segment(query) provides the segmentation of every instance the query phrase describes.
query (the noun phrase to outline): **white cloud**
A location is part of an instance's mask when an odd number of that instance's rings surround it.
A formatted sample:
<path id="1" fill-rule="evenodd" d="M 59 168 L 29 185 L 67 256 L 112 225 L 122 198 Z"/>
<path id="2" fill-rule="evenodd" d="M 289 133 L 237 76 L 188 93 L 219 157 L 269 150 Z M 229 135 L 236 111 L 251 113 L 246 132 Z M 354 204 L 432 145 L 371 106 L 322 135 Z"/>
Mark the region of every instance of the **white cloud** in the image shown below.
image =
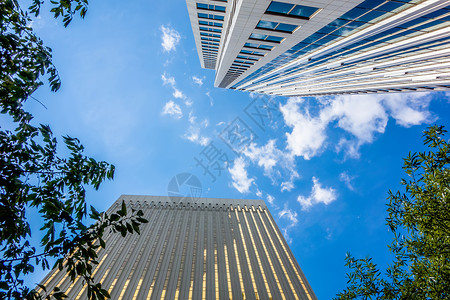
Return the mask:
<path id="1" fill-rule="evenodd" d="M 197 127 L 190 126 L 187 133 L 184 136 L 186 139 L 194 143 L 199 144 L 203 146 L 205 146 L 209 143 L 210 139 L 207 137 L 201 135 L 200 133 L 200 129 Z"/>
<path id="2" fill-rule="evenodd" d="M 266 145 L 259 147 L 255 143 L 251 143 L 244 151 L 243 154 L 247 156 L 252 162 L 257 163 L 258 166 L 263 167 L 265 176 L 267 176 L 275 183 L 277 179 L 282 179 L 288 178 L 290 179 L 281 183 L 281 191 L 285 190 L 290 191 L 294 186 L 293 182 L 299 177 L 296 167 L 294 157 L 292 154 L 283 152 L 276 147 L 276 140 L 269 140 Z M 280 166 L 280 168 L 275 171 L 275 166 Z"/>
<path id="3" fill-rule="evenodd" d="M 175 98 L 184 99 L 185 97 L 185 95 L 179 90 L 175 88 L 174 87 L 173 97 Z"/>
<path id="4" fill-rule="evenodd" d="M 191 110 L 189 113 L 189 121 L 191 124 L 195 124 L 197 118 L 193 113 Z"/>
<path id="5" fill-rule="evenodd" d="M 271 173 L 274 166 L 277 164 L 278 160 L 282 154 L 280 150 L 276 148 L 275 144 L 275 140 L 269 140 L 265 146 L 257 147 L 256 143 L 251 143 L 248 148 L 244 150 L 244 154 L 249 157 L 252 161 L 256 161 L 259 166 L 264 168 L 265 174 L 267 175 Z"/>
<path id="6" fill-rule="evenodd" d="M 293 227 L 298 223 L 297 212 L 294 211 L 290 209 L 285 205 L 283 210 L 279 211 L 277 216 L 281 219 L 286 219 L 289 223 L 288 225 L 281 229 L 285 238 L 288 243 L 292 243 L 292 237 L 291 239 L 288 233 L 288 230 Z"/>
<path id="7" fill-rule="evenodd" d="M 267 200 L 272 206 L 274 203 L 275 198 L 269 194 L 267 194 Z"/>
<path id="8" fill-rule="evenodd" d="M 296 172 L 293 168 L 291 171 L 291 173 L 289 178 L 290 179 L 281 183 L 281 191 L 290 191 L 295 187 L 294 185 L 294 181 L 299 178 L 300 178 L 300 176 L 297 171 Z"/>
<path id="9" fill-rule="evenodd" d="M 262 193 L 259 189 L 257 189 L 256 194 L 257 197 L 262 198 L 263 194 Z"/>
<path id="10" fill-rule="evenodd" d="M 348 189 L 354 191 L 354 188 L 352 184 L 352 180 L 356 177 L 352 176 L 351 176 L 346 172 L 348 171 L 343 171 L 345 172 L 340 173 L 339 178 L 340 181 L 344 182 Z"/>
<path id="11" fill-rule="evenodd" d="M 305 99 L 298 97 L 289 98 L 286 104 L 280 107 L 286 125 L 292 128 L 291 132 L 286 133 L 287 150 L 293 155 L 309 159 L 323 152 L 329 142 L 326 130 L 333 123 L 351 136 L 340 136 L 335 147 L 338 152 L 344 150 L 346 156 L 358 158 L 361 145 L 374 142 L 376 134 L 384 133 L 390 116 L 395 119 L 397 124 L 406 127 L 430 122 L 434 120 L 428 109 L 431 98 L 428 94 L 420 93 L 401 93 L 397 94 L 380 94 L 351 96 L 346 95 L 329 98 L 320 98 L 315 101 L 315 106 Z"/>
<path id="12" fill-rule="evenodd" d="M 388 94 L 384 102 L 390 111 L 392 116 L 396 121 L 400 125 L 406 127 L 410 127 L 414 125 L 418 125 L 424 123 L 429 123 L 435 120 L 431 115 L 431 113 L 427 110 L 431 100 L 431 96 L 427 93 L 409 93 L 403 94 L 398 93 L 394 94 Z"/>
<path id="13" fill-rule="evenodd" d="M 177 90 L 175 78 L 171 76 L 168 75 L 164 72 L 161 76 L 162 82 L 163 80 L 163 85 L 169 85 L 172 87 L 173 91 L 172 96 L 177 99 L 186 99 L 185 104 L 187 106 L 191 106 L 192 104 L 192 100 L 187 99 L 187 98 L 183 92 L 178 89 Z"/>
<path id="14" fill-rule="evenodd" d="M 228 169 L 231 175 L 232 179 L 232 185 L 241 193 L 248 193 L 250 188 L 250 187 L 254 181 L 254 179 L 252 178 L 248 178 L 248 174 L 246 169 L 247 165 L 245 161 L 242 157 L 237 157 L 239 158 L 235 159 L 234 164 L 231 168 Z"/>
<path id="15" fill-rule="evenodd" d="M 210 106 L 213 107 L 214 105 L 214 100 L 210 94 L 209 90 L 207 93 L 206 91 L 206 96 L 209 98 L 210 102 Z"/>
<path id="16" fill-rule="evenodd" d="M 289 209 L 285 206 L 285 208 L 278 213 L 278 217 L 281 218 L 285 218 L 289 220 L 290 221 L 290 225 L 294 226 L 298 223 L 297 214 L 298 216 L 297 212 L 294 211 Z"/>
<path id="17" fill-rule="evenodd" d="M 204 78 L 200 78 L 196 76 L 192 76 L 192 81 L 193 79 L 194 83 L 200 86 L 204 85 L 203 84 L 203 82 Z"/>
<path id="18" fill-rule="evenodd" d="M 174 29 L 169 27 L 165 27 L 163 24 L 160 28 L 160 29 L 162 33 L 161 37 L 162 41 L 161 45 L 163 48 L 164 52 L 169 52 L 173 50 L 176 50 L 176 46 L 177 46 L 181 39 L 181 35 Z"/>
<path id="19" fill-rule="evenodd" d="M 175 78 L 167 75 L 168 74 L 164 73 L 161 76 L 162 81 L 163 79 L 163 84 L 166 85 L 171 85 L 173 88 L 175 85 Z"/>
<path id="20" fill-rule="evenodd" d="M 202 135 L 201 132 L 201 127 L 205 127 L 206 128 L 208 124 L 208 120 L 205 119 L 199 126 L 196 121 L 197 117 L 195 116 L 193 111 L 190 111 L 189 114 L 188 120 L 190 124 L 190 125 L 187 131 L 184 136 L 184 138 L 194 143 L 199 144 L 203 146 L 205 146 L 209 143 L 210 139 L 207 137 Z"/>
<path id="21" fill-rule="evenodd" d="M 322 117 L 324 120 L 331 121 L 337 119 L 339 127 L 352 134 L 362 143 L 372 142 L 375 133 L 383 133 L 387 124 L 388 119 L 388 115 L 379 98 L 375 95 L 365 95 L 357 97 L 349 96 L 340 96 L 335 98 L 322 112 Z"/>
<path id="22" fill-rule="evenodd" d="M 330 204 L 337 199 L 337 195 L 335 190 L 330 187 L 323 188 L 319 181 L 316 177 L 313 177 L 313 187 L 310 196 L 306 197 L 299 195 L 297 199 L 301 206 L 302 206 L 302 210 L 307 210 L 311 207 L 316 204 L 322 203 L 326 205 Z"/>
<path id="23" fill-rule="evenodd" d="M 177 119 L 180 119 L 182 116 L 183 115 L 180 106 L 172 101 L 168 101 L 164 106 L 162 112 L 163 115 L 169 115 Z"/>
<path id="24" fill-rule="evenodd" d="M 307 160 L 316 155 L 321 150 L 326 137 L 325 130 L 327 123 L 321 122 L 323 121 L 310 115 L 309 108 L 303 105 L 303 111 L 300 110 L 300 104 L 304 103 L 302 99 L 296 98 L 289 98 L 288 102 L 284 106 L 280 104 L 280 111 L 282 112 L 286 125 L 293 128 L 291 133 L 286 133 L 287 143 L 287 148 L 293 155 L 302 157 Z"/>

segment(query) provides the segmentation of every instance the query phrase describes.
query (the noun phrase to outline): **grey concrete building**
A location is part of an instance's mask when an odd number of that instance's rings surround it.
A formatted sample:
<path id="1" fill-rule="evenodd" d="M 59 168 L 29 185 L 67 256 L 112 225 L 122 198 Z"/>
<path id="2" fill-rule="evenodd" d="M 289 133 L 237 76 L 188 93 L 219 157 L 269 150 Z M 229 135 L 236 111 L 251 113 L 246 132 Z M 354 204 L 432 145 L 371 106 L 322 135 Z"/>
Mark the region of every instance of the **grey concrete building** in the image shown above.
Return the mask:
<path id="1" fill-rule="evenodd" d="M 141 226 L 141 234 L 128 235 L 123 239 L 119 233 L 108 233 L 106 237 L 107 247 L 99 250 L 99 263 L 94 270 L 94 276 L 109 292 L 112 299 L 309 299 L 317 299 L 264 202 L 259 200 L 223 199 L 211 198 L 185 199 L 173 197 L 122 195 L 108 211 L 110 213 L 119 209 L 123 199 L 129 207 L 143 210 L 144 216 L 150 222 Z M 49 288 L 59 287 L 66 292 L 70 299 L 87 299 L 87 294 L 81 278 L 71 281 L 64 271 L 53 270 L 41 282 Z"/>

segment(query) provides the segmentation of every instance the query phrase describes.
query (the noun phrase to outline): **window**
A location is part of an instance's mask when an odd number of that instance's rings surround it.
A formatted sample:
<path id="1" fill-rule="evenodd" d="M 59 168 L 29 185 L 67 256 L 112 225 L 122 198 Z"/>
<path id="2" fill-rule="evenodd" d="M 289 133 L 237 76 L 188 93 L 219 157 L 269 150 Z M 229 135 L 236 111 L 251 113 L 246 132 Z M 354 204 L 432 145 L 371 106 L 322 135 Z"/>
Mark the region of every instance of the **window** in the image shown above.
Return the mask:
<path id="1" fill-rule="evenodd" d="M 399 8 L 400 7 L 404 6 L 408 7 L 412 5 L 409 4 L 405 5 L 405 3 L 399 2 L 390 1 L 388 2 L 387 2 L 381 6 L 376 8 L 376 10 L 384 11 L 389 12 L 391 12 Z"/>
<path id="2" fill-rule="evenodd" d="M 257 61 L 260 59 L 258 58 L 256 58 L 248 56 L 238 55 L 237 58 L 240 59 L 248 60 Z"/>
<path id="3" fill-rule="evenodd" d="M 203 27 L 199 27 L 201 31 L 205 31 L 214 32 L 221 33 L 222 31 L 221 29 L 211 28 Z"/>
<path id="4" fill-rule="evenodd" d="M 211 14 L 202 13 L 198 13 L 198 18 L 210 19 L 215 20 L 223 21 L 224 20 L 224 16 L 215 15 Z"/>
<path id="5" fill-rule="evenodd" d="M 263 56 L 266 54 L 257 51 L 253 51 L 245 50 L 244 49 L 240 51 L 240 53 L 245 54 L 259 56 Z"/>
<path id="6" fill-rule="evenodd" d="M 218 34 L 215 34 L 211 33 L 200 32 L 200 35 L 203 36 L 214 37 L 219 38 L 222 37 Z"/>
<path id="7" fill-rule="evenodd" d="M 263 45 L 252 43 L 245 43 L 244 47 L 259 49 L 269 50 L 270 51 L 273 47 L 274 46 L 267 45 Z"/>
<path id="8" fill-rule="evenodd" d="M 197 9 L 211 10 L 214 11 L 225 12 L 225 8 L 224 6 L 214 5 L 210 5 L 201 3 L 197 3 Z"/>
<path id="9" fill-rule="evenodd" d="M 241 60 L 236 59 L 234 62 L 241 64 L 246 64 L 251 65 L 255 64 L 253 62 L 249 62 Z"/>
<path id="10" fill-rule="evenodd" d="M 218 49 L 218 47 L 216 46 L 202 45 L 202 48 L 203 50 L 208 49 L 208 50 L 213 49 Z"/>
<path id="11" fill-rule="evenodd" d="M 201 37 L 201 40 L 212 41 L 216 42 L 220 42 L 220 40 L 218 39 L 213 38 Z"/>
<path id="12" fill-rule="evenodd" d="M 278 43 L 285 39 L 282 37 L 267 35 L 262 34 L 252 33 L 249 38 L 252 39 L 257 40 L 261 40 L 269 42 Z"/>
<path id="13" fill-rule="evenodd" d="M 212 26 L 217 27 L 222 27 L 222 24 L 221 23 L 211 22 L 200 20 L 199 19 L 199 24 L 202 25 Z"/>
<path id="14" fill-rule="evenodd" d="M 230 67 L 230 70 L 244 70 L 244 71 L 248 69 L 240 67 L 239 67 Z"/>
<path id="15" fill-rule="evenodd" d="M 272 1 L 268 8 L 267 7 L 266 13 L 269 14 L 288 16 L 296 18 L 307 19 L 309 20 L 315 13 L 319 11 L 319 8 L 312 7 L 308 6 L 298 5 L 287 3 Z"/>
<path id="16" fill-rule="evenodd" d="M 205 41 L 201 41 L 201 44 L 205 44 L 214 45 L 218 46 L 220 44 L 218 43 Z"/>
<path id="17" fill-rule="evenodd" d="M 276 31 L 291 33 L 295 30 L 296 30 L 298 26 L 289 24 L 275 22 L 267 21 L 266 21 L 260 20 L 256 27 L 258 29 L 262 29 Z"/>
<path id="18" fill-rule="evenodd" d="M 246 70 L 249 66 L 241 64 L 236 63 L 232 63 L 232 66 L 234 66 L 238 68 L 241 68 Z"/>
<path id="19" fill-rule="evenodd" d="M 367 0 L 357 5 L 357 7 L 369 9 L 372 9 L 378 6 L 385 1 L 375 0 Z"/>

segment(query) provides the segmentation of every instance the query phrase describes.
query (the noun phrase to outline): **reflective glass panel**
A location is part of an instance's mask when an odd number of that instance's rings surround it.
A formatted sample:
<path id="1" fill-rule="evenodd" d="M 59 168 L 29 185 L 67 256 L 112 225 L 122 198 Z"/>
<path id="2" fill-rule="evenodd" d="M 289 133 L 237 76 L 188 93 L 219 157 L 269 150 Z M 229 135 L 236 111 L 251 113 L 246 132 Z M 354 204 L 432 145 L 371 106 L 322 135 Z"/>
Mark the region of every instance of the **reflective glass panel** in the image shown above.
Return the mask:
<path id="1" fill-rule="evenodd" d="M 257 25 L 256 29 L 257 28 L 273 30 L 276 28 L 279 23 L 276 22 L 266 21 L 261 20 Z"/>
<path id="2" fill-rule="evenodd" d="M 251 40 L 252 39 L 265 40 L 268 36 L 269 35 L 259 34 L 254 33 L 250 35 Z"/>
<path id="3" fill-rule="evenodd" d="M 267 10 L 267 12 L 269 12 L 281 14 L 288 14 L 289 11 L 293 8 L 294 4 L 284 3 L 280 2 L 272 1 Z"/>
<path id="4" fill-rule="evenodd" d="M 281 23 L 277 26 L 276 30 L 279 31 L 292 33 L 297 27 L 296 25 L 287 24 L 283 23 Z"/>
<path id="5" fill-rule="evenodd" d="M 306 6 L 298 5 L 296 5 L 293 10 L 288 14 L 300 17 L 309 18 L 318 10 L 318 8 Z"/>

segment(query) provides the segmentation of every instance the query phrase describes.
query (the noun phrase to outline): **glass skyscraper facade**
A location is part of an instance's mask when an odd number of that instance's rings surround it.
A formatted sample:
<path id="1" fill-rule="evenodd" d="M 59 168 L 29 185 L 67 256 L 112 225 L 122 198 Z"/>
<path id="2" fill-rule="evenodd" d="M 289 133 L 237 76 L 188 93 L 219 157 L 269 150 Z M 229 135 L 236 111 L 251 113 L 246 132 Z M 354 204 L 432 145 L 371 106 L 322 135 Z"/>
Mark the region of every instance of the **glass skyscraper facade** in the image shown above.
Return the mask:
<path id="1" fill-rule="evenodd" d="M 144 216 L 149 222 L 141 226 L 141 234 L 127 235 L 124 239 L 120 233 L 106 233 L 106 248 L 98 250 L 99 264 L 93 269 L 93 276 L 110 294 L 112 299 L 303 299 L 311 300 L 316 298 L 312 290 L 266 206 L 263 200 L 220 199 L 212 198 L 185 199 L 174 197 L 142 196 L 134 196 L 122 195 L 107 212 L 110 213 L 119 210 L 123 201 L 130 207 L 143 210 Z M 81 277 L 72 282 L 64 270 L 60 271 L 56 269 L 49 273 L 41 283 L 49 290 L 57 286 L 68 295 L 70 299 L 87 299 L 87 293 Z"/>
<path id="2" fill-rule="evenodd" d="M 444 90 L 450 90 L 450 1 L 446 0 L 301 0 L 272 1 L 268 0 L 186 0 L 198 53 L 202 67 L 216 70 L 215 86 L 246 91 L 287 96 L 317 96 L 339 94 L 354 94 Z"/>

